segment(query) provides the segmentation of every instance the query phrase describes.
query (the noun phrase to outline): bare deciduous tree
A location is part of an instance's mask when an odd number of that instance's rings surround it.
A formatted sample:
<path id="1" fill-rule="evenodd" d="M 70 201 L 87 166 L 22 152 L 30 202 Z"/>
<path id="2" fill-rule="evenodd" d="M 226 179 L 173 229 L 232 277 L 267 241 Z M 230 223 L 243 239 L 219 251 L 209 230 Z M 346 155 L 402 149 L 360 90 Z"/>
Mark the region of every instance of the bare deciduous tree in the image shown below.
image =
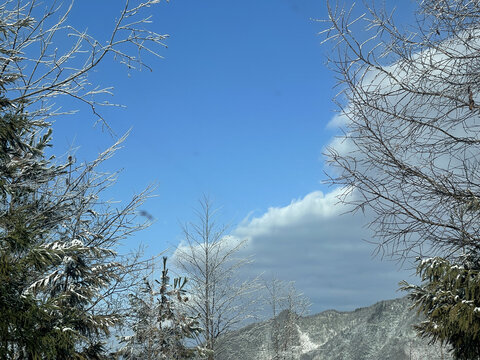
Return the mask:
<path id="1" fill-rule="evenodd" d="M 346 187 L 345 196 L 339 200 L 353 205 L 354 210 L 369 210 L 375 215 L 372 224 L 380 250 L 401 260 L 413 255 L 438 254 L 448 258 L 457 256 L 460 251 L 480 250 L 480 230 L 477 213 L 471 210 L 477 207 L 480 195 L 480 135 L 478 121 L 480 113 L 480 29 L 479 25 L 480 5 L 478 1 L 462 0 L 427 0 L 417 2 L 416 23 L 403 28 L 398 27 L 394 20 L 394 13 L 367 2 L 359 15 L 356 7 L 346 8 L 329 6 L 329 28 L 324 31 L 326 41 L 335 47 L 330 61 L 338 75 L 340 91 L 337 101 L 341 109 L 335 121 L 343 124 L 344 136 L 326 151 L 332 168 L 330 183 Z"/>
<path id="2" fill-rule="evenodd" d="M 165 47 L 164 40 L 169 36 L 160 34 L 148 29 L 152 18 L 147 9 L 161 2 L 160 0 L 125 0 L 116 19 L 112 24 L 111 32 L 102 39 L 95 39 L 83 29 L 73 28 L 68 19 L 75 7 L 74 0 L 65 2 L 57 1 L 45 2 L 36 0 L 30 1 L 7 0 L 0 5 L 0 31 L 2 38 L 0 51 L 0 108 L 9 114 L 27 116 L 38 137 L 44 129 L 50 129 L 50 121 L 56 116 L 62 114 L 54 103 L 62 95 L 78 100 L 77 104 L 87 104 L 102 124 L 110 128 L 98 111 L 98 105 L 113 105 L 101 100 L 103 95 L 112 95 L 112 89 L 108 87 L 102 88 L 88 81 L 89 73 L 109 56 L 130 68 L 150 68 L 142 57 L 145 53 L 161 58 L 158 50 Z M 59 178 L 54 186 L 59 194 L 71 194 L 74 190 L 77 197 L 70 200 L 78 207 L 78 217 L 71 219 L 71 236 L 75 237 L 82 226 L 97 226 L 102 232 L 91 245 L 110 246 L 145 226 L 134 223 L 132 218 L 136 215 L 137 208 L 152 192 L 151 187 L 135 196 L 124 209 L 112 208 L 111 203 L 99 201 L 97 193 L 88 193 L 96 188 L 99 193 L 114 183 L 117 174 L 98 174 L 94 172 L 100 163 L 109 159 L 126 138 L 122 137 L 110 148 L 89 164 L 76 165 L 72 155 L 68 159 L 68 175 Z M 109 293 L 125 290 L 126 283 L 118 282 L 117 287 L 109 289 Z M 103 213 L 86 212 L 90 206 L 102 207 Z M 84 219 L 90 213 L 90 222 Z M 102 228 L 102 221 L 109 225 Z M 114 226 L 115 232 L 108 233 Z M 122 264 L 131 263 L 125 259 Z M 77 111 L 72 109 L 66 113 Z"/>
<path id="3" fill-rule="evenodd" d="M 299 358 L 298 343 L 298 318 L 307 314 L 311 304 L 305 295 L 299 292 L 296 288 L 294 282 L 287 282 L 274 278 L 272 280 L 263 280 L 264 288 L 264 301 L 271 310 L 271 321 L 264 323 L 269 326 L 270 338 L 270 347 L 267 356 L 273 360 L 290 360 Z"/>
<path id="4" fill-rule="evenodd" d="M 0 4 L 0 30 L 2 37 L 0 64 L 1 92 L 0 97 L 2 106 L 10 105 L 16 108 L 18 112 L 26 110 L 31 118 L 38 120 L 50 119 L 61 113 L 54 105 L 54 99 L 61 95 L 66 95 L 88 105 L 104 126 L 109 126 L 98 111 L 98 105 L 113 105 L 106 101 L 100 101 L 101 95 L 111 95 L 112 88 L 100 87 L 89 82 L 87 75 L 109 55 L 129 68 L 150 68 L 141 56 L 148 54 L 159 57 L 158 49 L 165 46 L 164 41 L 168 37 L 149 30 L 148 26 L 151 21 L 151 15 L 146 12 L 148 8 L 161 2 L 158 0 L 141 1 L 125 0 L 111 31 L 102 39 L 96 39 L 87 33 L 85 29 L 74 28 L 68 21 L 70 15 L 74 8 L 73 0 L 66 5 L 58 1 L 44 2 L 36 0 L 30 1 L 9 0 Z"/>
<path id="5" fill-rule="evenodd" d="M 479 319 L 475 314 L 478 307 L 478 285 L 480 241 L 479 203 L 480 191 L 480 134 L 479 130 L 480 100 L 480 2 L 468 0 L 424 0 L 417 3 L 416 23 L 405 30 L 395 25 L 394 14 L 366 3 L 366 13 L 356 16 L 355 6 L 348 10 L 329 7 L 330 28 L 325 31 L 328 40 L 334 42 L 338 56 L 331 59 L 340 78 L 341 94 L 339 101 L 342 113 L 336 120 L 344 124 L 343 144 L 338 143 L 326 151 L 333 168 L 331 183 L 345 186 L 346 192 L 341 201 L 352 204 L 354 210 L 366 209 L 376 215 L 371 225 L 375 231 L 379 250 L 403 260 L 413 255 L 420 255 L 417 272 L 423 282 L 421 286 L 401 283 L 403 290 L 409 291 L 415 307 L 427 318 L 415 327 L 419 335 L 447 345 L 457 359 L 479 358 Z M 422 259 L 426 255 L 435 257 Z"/>
<path id="6" fill-rule="evenodd" d="M 188 304 L 193 315 L 200 314 L 200 323 L 204 331 L 200 335 L 197 340 L 208 350 L 214 350 L 209 355 L 209 359 L 214 359 L 216 354 L 222 353 L 222 348 L 217 346 L 217 339 L 221 336 L 244 322 L 255 311 L 252 305 L 255 300 L 252 296 L 258 288 L 258 283 L 256 279 L 244 281 L 239 275 L 242 267 L 250 263 L 250 259 L 242 257 L 239 252 L 245 244 L 245 240 L 239 240 L 227 235 L 227 227 L 216 225 L 217 210 L 212 207 L 212 202 L 206 196 L 200 202 L 200 208 L 195 211 L 199 222 L 186 224 L 183 229 L 184 235 L 184 240 L 176 250 L 174 255 L 177 266 L 190 283 L 189 293 L 193 295 Z"/>

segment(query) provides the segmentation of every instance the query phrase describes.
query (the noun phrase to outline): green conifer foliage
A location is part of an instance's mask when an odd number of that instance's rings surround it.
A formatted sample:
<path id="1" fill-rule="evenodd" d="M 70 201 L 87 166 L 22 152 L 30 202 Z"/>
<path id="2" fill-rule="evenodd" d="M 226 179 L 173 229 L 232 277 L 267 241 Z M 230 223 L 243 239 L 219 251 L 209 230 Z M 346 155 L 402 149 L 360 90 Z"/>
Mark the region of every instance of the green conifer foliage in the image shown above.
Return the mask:
<path id="1" fill-rule="evenodd" d="M 105 351 L 101 341 L 108 335 L 112 326 L 120 321 L 122 315 L 107 300 L 114 296 L 118 285 L 132 272 L 133 266 L 121 264 L 115 251 L 118 241 L 144 225 L 132 222 L 136 209 L 144 197 L 134 198 L 125 208 L 111 209 L 99 200 L 101 191 L 111 182 L 112 177 L 94 172 L 97 165 L 110 157 L 123 139 L 102 154 L 93 162 L 75 167 L 71 157 L 63 164 L 57 165 L 45 157 L 44 152 L 51 139 L 51 129 L 48 123 L 36 122 L 23 114 L 3 111 L 0 123 L 0 311 L 2 318 L 0 325 L 0 359 L 99 359 L 106 354 L 96 353 Z"/>
<path id="2" fill-rule="evenodd" d="M 148 9 L 159 1 L 126 2 L 105 41 L 97 41 L 84 31 L 78 31 L 67 22 L 74 2 L 65 5 L 55 2 L 5 0 L 0 5 L 0 359 L 109 359 L 104 343 L 112 327 L 122 319 L 122 293 L 137 281 L 136 271 L 141 267 L 137 257 L 122 257 L 117 254 L 119 241 L 149 224 L 137 219 L 137 209 L 149 195 L 150 188 L 135 196 L 124 205 L 114 207 L 102 199 L 101 192 L 115 183 L 116 174 L 98 173 L 98 166 L 113 155 L 125 138 L 121 138 L 92 161 L 78 164 L 72 154 L 61 160 L 46 156 L 45 150 L 52 144 L 52 118 L 58 114 L 54 101 L 60 96 L 67 96 L 89 106 L 102 124 L 108 126 L 95 107 L 100 105 L 97 96 L 109 93 L 108 88 L 102 90 L 87 80 L 89 72 L 111 53 L 130 68 L 146 66 L 139 55 L 143 51 L 153 51 L 152 47 L 163 47 L 164 36 L 147 29 L 150 19 Z"/>
<path id="3" fill-rule="evenodd" d="M 48 143 L 49 133 L 36 140 L 35 134 L 36 126 L 24 115 L 3 111 L 0 123 L 0 311 L 2 318 L 0 325 L 0 358 L 37 358 L 55 356 L 57 347 L 61 347 L 71 340 L 55 328 L 54 319 L 51 315 L 54 310 L 53 304 L 48 301 L 41 301 L 28 291 L 30 286 L 38 277 L 53 268 L 60 258 L 57 251 L 47 249 L 45 240 L 50 232 L 54 230 L 57 212 L 43 201 L 40 190 L 56 173 L 60 174 L 65 170 L 61 167 L 50 167 L 43 158 L 43 150 Z"/>
<path id="4" fill-rule="evenodd" d="M 72 164 L 53 165 L 50 159 L 46 159 L 43 152 L 50 140 L 51 130 L 46 123 L 36 123 L 24 115 L 4 112 L 0 124 L 0 309 L 2 316 L 0 328 L 0 359 L 24 359 L 73 358 L 92 345 L 91 340 L 102 331 L 106 333 L 115 319 L 114 315 L 98 315 L 91 311 L 93 303 L 99 297 L 99 291 L 110 283 L 114 275 L 112 269 L 120 268 L 110 260 L 115 254 L 112 250 L 96 246 L 85 234 L 87 227 L 77 217 L 83 213 L 79 210 L 78 201 L 88 188 L 88 183 L 82 182 L 75 185 L 80 194 L 69 185 L 59 188 L 58 183 L 72 174 L 66 170 Z M 71 233 L 75 225 L 76 233 Z"/>
<path id="5" fill-rule="evenodd" d="M 439 341 L 450 346 L 455 357 L 464 360 L 475 360 L 480 359 L 480 258 L 472 253 L 461 256 L 457 265 L 445 259 L 438 257 L 421 260 L 416 271 L 421 277 L 423 284 L 419 286 L 401 282 L 402 289 L 410 292 L 409 296 L 414 302 L 414 307 L 418 307 L 418 312 L 426 316 L 426 320 L 420 323 L 416 328 L 420 336 L 430 339 L 432 343 Z"/>

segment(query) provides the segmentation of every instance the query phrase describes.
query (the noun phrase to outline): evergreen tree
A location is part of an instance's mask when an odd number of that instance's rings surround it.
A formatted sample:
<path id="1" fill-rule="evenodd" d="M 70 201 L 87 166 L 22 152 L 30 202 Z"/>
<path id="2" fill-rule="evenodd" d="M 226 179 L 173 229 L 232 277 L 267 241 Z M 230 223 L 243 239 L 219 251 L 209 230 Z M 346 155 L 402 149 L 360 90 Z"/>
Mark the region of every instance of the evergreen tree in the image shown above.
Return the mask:
<path id="1" fill-rule="evenodd" d="M 41 302 L 28 290 L 34 281 L 38 279 L 38 275 L 50 271 L 61 258 L 62 252 L 69 253 L 69 249 L 53 249 L 44 240 L 56 226 L 60 212 L 45 202 L 40 190 L 55 174 L 63 171 L 63 167 L 48 167 L 42 156 L 44 147 L 48 144 L 49 133 L 36 142 L 32 133 L 44 124 L 34 124 L 23 115 L 14 113 L 4 109 L 0 123 L 0 311 L 2 318 L 0 325 L 0 359 L 55 357 L 62 347 L 69 348 L 68 344 L 71 340 L 70 333 L 55 327 L 55 320 L 52 314 L 56 310 L 50 299 Z"/>
<path id="2" fill-rule="evenodd" d="M 56 164 L 54 157 L 46 158 L 45 151 L 52 139 L 51 123 L 31 116 L 21 100 L 9 100 L 4 92 L 0 92 L 0 310 L 2 316 L 0 324 L 0 359 L 101 359 L 105 351 L 101 341 L 108 335 L 111 326 L 120 320 L 121 314 L 105 300 L 115 295 L 118 284 L 124 281 L 135 268 L 134 264 L 122 265 L 115 251 L 118 240 L 145 226 L 133 221 L 136 207 L 142 203 L 148 193 L 140 194 L 123 208 L 113 209 L 100 200 L 100 193 L 113 183 L 114 175 L 96 173 L 95 169 L 105 160 L 112 156 L 124 139 L 123 137 L 92 162 L 76 165 L 71 155 L 64 163 Z M 0 77 L 2 88 L 18 81 L 19 76 L 3 72 Z"/>
<path id="3" fill-rule="evenodd" d="M 139 55 L 144 50 L 152 52 L 152 46 L 163 46 L 164 36 L 145 29 L 151 17 L 143 12 L 159 0 L 148 0 L 137 3 L 126 1 L 107 41 L 97 41 L 85 32 L 77 30 L 67 23 L 72 6 L 63 7 L 55 2 L 40 5 L 39 1 L 7 0 L 0 4 L 0 279 L 0 359 L 108 359 L 103 343 L 111 327 L 121 320 L 121 292 L 137 281 L 134 275 L 139 266 L 136 258 L 126 261 L 115 252 L 120 240 L 147 225 L 136 221 L 136 209 L 148 195 L 148 189 L 135 197 L 123 207 L 116 208 L 101 200 L 101 192 L 114 183 L 115 174 L 103 174 L 96 171 L 99 165 L 113 155 L 125 138 L 121 139 L 90 163 L 77 164 L 71 155 L 62 162 L 46 156 L 45 151 L 52 141 L 52 117 L 58 115 L 52 102 L 57 96 L 66 95 L 88 105 L 103 124 L 109 127 L 96 109 L 99 104 L 96 96 L 108 93 L 108 89 L 99 89 L 87 80 L 88 74 L 110 53 L 129 66 L 146 66 Z M 58 40 L 64 45 L 59 51 Z M 136 48 L 137 55 L 129 53 Z"/>
<path id="4" fill-rule="evenodd" d="M 119 264 L 114 248 L 119 239 L 133 231 L 136 225 L 129 222 L 138 199 L 129 204 L 126 208 L 114 211 L 101 207 L 98 198 L 99 193 L 110 179 L 95 173 L 94 169 L 102 161 L 112 155 L 118 144 L 101 154 L 95 162 L 72 170 L 73 163 L 71 159 L 61 165 L 54 165 L 51 159 L 45 159 L 44 151 L 52 137 L 49 124 L 32 120 L 25 114 L 4 110 L 0 124 L 0 310 L 2 317 L 0 328 L 0 359 L 30 359 L 101 358 L 97 351 L 103 351 L 100 340 L 109 333 L 109 327 L 120 320 L 120 315 L 103 301 L 131 269 Z"/>
<path id="5" fill-rule="evenodd" d="M 189 348 L 184 341 L 195 338 L 201 331 L 197 318 L 190 317 L 184 314 L 184 305 L 188 300 L 185 289 L 186 278 L 175 278 L 172 287 L 166 265 L 167 258 L 163 256 L 163 268 L 160 281 L 155 279 L 156 287 L 145 278 L 144 284 L 139 293 L 130 295 L 130 303 L 132 308 L 131 325 L 132 335 L 120 337 L 121 342 L 125 344 L 119 353 L 126 359 L 131 360 L 168 359 L 187 359 L 203 354 L 204 350 L 198 347 Z"/>
<path id="6" fill-rule="evenodd" d="M 439 257 L 430 258 L 420 261 L 417 271 L 424 283 L 420 286 L 410 284 L 402 282 L 402 289 L 410 292 L 409 296 L 414 302 L 414 307 L 418 307 L 418 312 L 426 316 L 426 320 L 415 326 L 420 336 L 430 339 L 432 344 L 439 340 L 443 344 L 449 344 L 456 359 L 469 360 L 480 360 L 480 257 L 473 252 L 460 257 L 458 264 Z"/>

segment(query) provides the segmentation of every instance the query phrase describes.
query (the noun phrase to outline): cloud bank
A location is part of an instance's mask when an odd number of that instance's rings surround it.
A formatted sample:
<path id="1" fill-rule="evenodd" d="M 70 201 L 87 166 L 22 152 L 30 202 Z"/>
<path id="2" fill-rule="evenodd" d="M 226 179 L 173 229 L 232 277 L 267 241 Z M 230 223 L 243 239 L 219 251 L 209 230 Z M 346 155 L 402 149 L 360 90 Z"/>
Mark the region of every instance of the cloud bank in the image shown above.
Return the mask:
<path id="1" fill-rule="evenodd" d="M 413 270 L 399 270 L 399 265 L 393 262 L 372 257 L 375 246 L 367 242 L 372 234 L 364 227 L 368 220 L 368 215 L 346 213 L 350 208 L 338 203 L 337 197 L 344 189 L 338 189 L 324 195 L 321 191 L 311 192 L 301 199 L 295 200 L 283 207 L 271 207 L 261 216 L 245 220 L 234 230 L 233 235 L 240 238 L 249 240 L 243 254 L 252 256 L 255 261 L 243 275 L 255 275 L 263 272 L 267 277 L 274 276 L 282 280 L 295 281 L 297 288 L 311 299 L 313 313 L 328 309 L 349 310 L 368 305 L 383 299 L 393 298 L 405 295 L 397 292 L 399 280 L 408 279 Z"/>

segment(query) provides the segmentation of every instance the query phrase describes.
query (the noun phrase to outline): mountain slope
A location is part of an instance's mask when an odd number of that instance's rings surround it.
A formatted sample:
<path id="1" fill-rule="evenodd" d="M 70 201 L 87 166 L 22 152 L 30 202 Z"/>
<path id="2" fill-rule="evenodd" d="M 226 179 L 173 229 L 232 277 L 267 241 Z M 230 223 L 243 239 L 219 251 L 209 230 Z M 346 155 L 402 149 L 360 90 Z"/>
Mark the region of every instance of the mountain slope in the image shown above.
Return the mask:
<path id="1" fill-rule="evenodd" d="M 452 359 L 445 350 L 436 345 L 431 347 L 425 339 L 418 339 L 412 325 L 420 321 L 415 311 L 409 310 L 411 303 L 407 298 L 383 301 L 369 307 L 361 308 L 351 312 L 341 312 L 330 310 L 311 316 L 298 318 L 296 329 L 288 352 L 284 354 L 284 359 L 315 360 L 387 360 Z M 225 336 L 219 344 L 218 360 L 231 360 L 235 359 L 254 360 L 271 359 L 273 355 L 272 334 L 273 319 L 265 322 L 253 324 Z M 282 312 L 279 317 L 285 316 Z"/>

